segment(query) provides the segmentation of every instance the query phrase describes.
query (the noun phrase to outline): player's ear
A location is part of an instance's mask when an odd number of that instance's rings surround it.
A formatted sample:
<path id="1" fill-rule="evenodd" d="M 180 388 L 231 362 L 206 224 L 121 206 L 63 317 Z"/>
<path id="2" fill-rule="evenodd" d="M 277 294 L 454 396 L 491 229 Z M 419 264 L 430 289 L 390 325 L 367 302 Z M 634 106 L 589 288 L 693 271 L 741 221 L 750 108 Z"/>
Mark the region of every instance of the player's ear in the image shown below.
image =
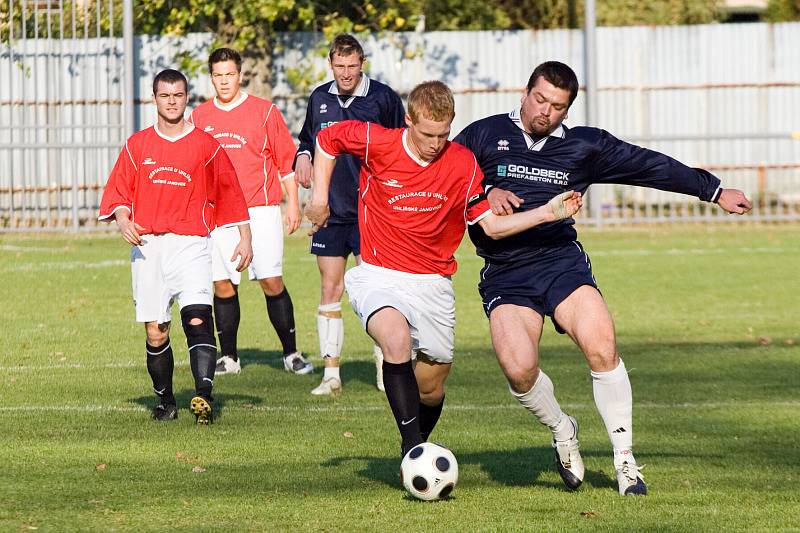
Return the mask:
<path id="1" fill-rule="evenodd" d="M 405 115 L 405 122 L 408 127 L 409 127 L 413 126 L 414 122 L 411 116 L 407 113 Z"/>

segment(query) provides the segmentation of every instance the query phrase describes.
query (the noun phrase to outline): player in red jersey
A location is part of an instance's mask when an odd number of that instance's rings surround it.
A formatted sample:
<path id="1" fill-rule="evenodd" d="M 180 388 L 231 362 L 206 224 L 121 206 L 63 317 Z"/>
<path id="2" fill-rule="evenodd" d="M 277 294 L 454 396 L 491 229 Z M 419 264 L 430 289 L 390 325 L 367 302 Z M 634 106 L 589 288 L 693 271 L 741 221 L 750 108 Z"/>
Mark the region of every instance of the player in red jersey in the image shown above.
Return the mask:
<path id="1" fill-rule="evenodd" d="M 293 304 L 282 278 L 283 246 L 283 230 L 281 219 L 281 182 L 287 193 L 285 224 L 290 235 L 298 228 L 301 220 L 297 186 L 292 168 L 295 146 L 281 113 L 273 102 L 242 92 L 241 54 L 229 48 L 219 48 L 210 54 L 208 64 L 216 96 L 193 110 L 189 120 L 219 141 L 233 163 L 248 206 L 253 237 L 253 260 L 249 269 L 249 278 L 258 280 L 265 297 L 268 316 L 282 344 L 285 370 L 304 375 L 313 370 L 312 364 L 297 350 Z M 214 311 L 222 356 L 217 360 L 216 373 L 239 373 L 241 369 L 237 348 L 237 335 L 240 318 L 238 291 L 241 275 L 229 257 L 238 240 L 234 228 L 218 228 L 212 232 L 213 247 Z"/>
<path id="2" fill-rule="evenodd" d="M 314 168 L 314 183 L 311 202 L 306 211 L 314 232 L 325 224 L 328 216 L 328 188 L 336 157 L 347 152 L 361 159 L 358 214 L 361 239 L 362 264 L 347 271 L 345 282 L 350 302 L 368 333 L 382 349 L 385 392 L 402 438 L 402 455 L 429 437 L 439 418 L 444 400 L 444 384 L 453 362 L 455 310 L 451 278 L 457 267 L 454 255 L 468 224 L 478 223 L 493 238 L 506 237 L 542 223 L 572 216 L 581 206 L 581 195 L 569 190 L 537 209 L 502 217 L 493 215 L 482 191 L 482 173 L 471 151 L 447 140 L 454 115 L 453 93 L 442 82 L 432 81 L 418 85 L 408 97 L 407 129 L 386 129 L 374 123 L 347 121 L 330 126 L 318 134 Z M 416 357 L 416 366 L 412 366 L 412 355 Z"/>
<path id="3" fill-rule="evenodd" d="M 160 403 L 153 409 L 153 417 L 161 422 L 177 418 L 177 407 L 172 388 L 173 354 L 169 338 L 172 302 L 175 298 L 179 302 L 182 324 L 187 340 L 196 393 L 189 405 L 198 423 L 206 424 L 212 421 L 213 406 L 212 389 L 215 370 L 216 348 L 212 324 L 210 231 L 217 226 L 237 227 L 240 238 L 230 257 L 240 271 L 246 268 L 252 259 L 251 239 L 247 208 L 233 165 L 217 141 L 183 119 L 189 93 L 187 79 L 179 72 L 171 69 L 160 72 L 152 83 L 158 115 L 156 124 L 131 136 L 122 150 L 105 188 L 100 207 L 100 220 L 115 220 L 123 239 L 132 245 L 131 255 L 133 294 L 137 321 L 145 323 L 147 367 Z"/>

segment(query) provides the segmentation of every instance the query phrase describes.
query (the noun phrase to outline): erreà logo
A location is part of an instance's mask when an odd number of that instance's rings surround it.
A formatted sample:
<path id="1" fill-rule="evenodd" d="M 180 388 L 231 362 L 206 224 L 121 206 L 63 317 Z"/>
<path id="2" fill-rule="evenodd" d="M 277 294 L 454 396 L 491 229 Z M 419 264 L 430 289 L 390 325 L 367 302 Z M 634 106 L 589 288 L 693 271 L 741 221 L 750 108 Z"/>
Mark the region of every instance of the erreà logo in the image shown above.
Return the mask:
<path id="1" fill-rule="evenodd" d="M 508 151 L 509 149 L 509 141 L 505 139 L 502 139 L 497 142 L 497 150 L 503 150 Z"/>
<path id="2" fill-rule="evenodd" d="M 497 168 L 497 176 L 500 177 L 506 177 L 507 175 L 507 166 L 505 165 L 498 165 Z"/>
<path id="3" fill-rule="evenodd" d="M 319 111 L 321 114 L 327 112 L 327 105 L 323 103 L 323 104 L 320 105 Z"/>

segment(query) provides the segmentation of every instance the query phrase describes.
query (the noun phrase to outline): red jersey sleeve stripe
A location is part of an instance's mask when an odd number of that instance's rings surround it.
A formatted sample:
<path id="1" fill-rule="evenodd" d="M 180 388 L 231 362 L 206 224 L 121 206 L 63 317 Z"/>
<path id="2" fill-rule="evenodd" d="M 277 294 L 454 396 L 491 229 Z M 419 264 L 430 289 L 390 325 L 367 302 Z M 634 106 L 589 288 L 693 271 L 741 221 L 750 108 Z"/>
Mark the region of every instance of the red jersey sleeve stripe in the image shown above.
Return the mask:
<path id="1" fill-rule="evenodd" d="M 370 132 L 370 124 L 368 121 L 366 124 L 366 136 L 365 155 L 364 162 L 367 167 L 369 167 L 369 154 Z"/>
<path id="2" fill-rule="evenodd" d="M 319 139 L 317 139 L 316 144 L 317 149 L 318 149 L 323 156 L 329 159 L 336 159 L 336 156 L 330 154 L 324 150 L 321 146 L 319 142 Z"/>
<path id="3" fill-rule="evenodd" d="M 138 172 L 138 166 L 137 166 L 131 153 L 130 152 L 128 142 L 126 141 L 125 145 L 125 149 L 132 164 L 135 170 Z"/>
<path id="4" fill-rule="evenodd" d="M 214 159 L 221 148 L 221 145 L 217 145 L 216 149 L 214 153 L 211 157 L 205 164 L 204 166 L 206 166 L 214 160 L 212 159 Z"/>

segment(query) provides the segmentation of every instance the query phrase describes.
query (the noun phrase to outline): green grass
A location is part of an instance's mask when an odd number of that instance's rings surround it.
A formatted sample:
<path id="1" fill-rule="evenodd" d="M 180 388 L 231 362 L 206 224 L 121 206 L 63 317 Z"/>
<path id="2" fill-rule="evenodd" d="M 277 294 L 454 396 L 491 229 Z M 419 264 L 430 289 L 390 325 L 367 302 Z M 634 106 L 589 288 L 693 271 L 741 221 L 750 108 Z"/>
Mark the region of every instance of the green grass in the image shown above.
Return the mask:
<path id="1" fill-rule="evenodd" d="M 553 468 L 548 432 L 511 399 L 495 361 L 475 286 L 480 263 L 467 242 L 459 252 L 457 346 L 443 417 L 432 438 L 449 446 L 460 461 L 460 481 L 452 499 L 431 503 L 411 501 L 399 487 L 398 435 L 384 396 L 375 389 L 370 344 L 350 311 L 345 312 L 344 394 L 337 400 L 310 396 L 321 375 L 295 376 L 283 372 L 277 338 L 266 320 L 264 302 L 255 283 L 243 287 L 240 344 L 245 367 L 239 376 L 219 376 L 215 388 L 220 417 L 211 427 L 196 427 L 186 407 L 193 391 L 183 333 L 173 331 L 180 415 L 174 424 L 157 424 L 147 418 L 153 402 L 144 362 L 144 328 L 134 322 L 126 247 L 116 235 L 0 235 L 1 310 L 4 321 L 0 368 L 0 531 L 24 530 L 345 531 L 489 531 L 522 530 L 767 531 L 800 529 L 800 347 L 800 225 L 734 225 L 584 230 L 582 241 L 592 257 L 595 274 L 615 316 L 619 346 L 633 383 L 636 451 L 651 492 L 646 498 L 620 498 L 615 489 L 608 438 L 593 403 L 589 374 L 580 352 L 548 324 L 542 342 L 542 365 L 553 379 L 560 402 L 581 422 L 581 447 L 587 470 L 585 485 L 576 493 L 566 492 Z M 285 278 L 295 303 L 300 349 L 316 354 L 315 311 L 319 294 L 318 275 L 305 238 L 288 238 Z"/>

